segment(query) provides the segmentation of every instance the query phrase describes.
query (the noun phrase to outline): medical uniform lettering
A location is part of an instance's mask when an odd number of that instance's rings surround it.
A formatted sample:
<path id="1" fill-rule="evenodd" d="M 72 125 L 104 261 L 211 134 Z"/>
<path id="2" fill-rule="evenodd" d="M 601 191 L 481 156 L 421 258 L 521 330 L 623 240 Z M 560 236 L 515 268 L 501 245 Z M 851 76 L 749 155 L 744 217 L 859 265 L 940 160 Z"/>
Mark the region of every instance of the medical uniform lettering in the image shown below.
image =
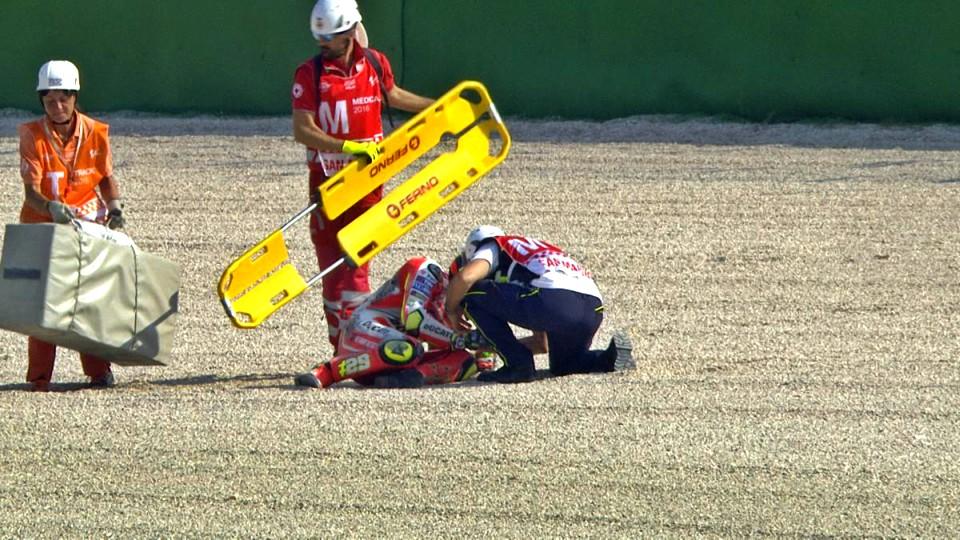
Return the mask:
<path id="1" fill-rule="evenodd" d="M 350 132 L 349 120 L 347 112 L 347 104 L 346 100 L 337 100 L 334 104 L 334 112 L 330 111 L 330 103 L 326 101 L 321 101 L 319 105 L 318 116 L 323 131 L 331 135 L 340 134 L 346 134 Z"/>

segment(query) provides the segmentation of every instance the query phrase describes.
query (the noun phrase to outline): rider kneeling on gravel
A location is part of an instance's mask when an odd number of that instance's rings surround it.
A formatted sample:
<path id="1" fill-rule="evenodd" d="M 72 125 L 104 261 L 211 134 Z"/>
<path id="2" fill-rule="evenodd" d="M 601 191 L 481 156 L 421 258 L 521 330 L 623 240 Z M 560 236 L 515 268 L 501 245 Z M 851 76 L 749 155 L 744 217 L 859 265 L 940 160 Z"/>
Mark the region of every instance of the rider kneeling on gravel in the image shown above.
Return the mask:
<path id="1" fill-rule="evenodd" d="M 459 260 L 451 268 L 460 267 L 455 274 L 452 270 L 444 308 L 448 319 L 458 332 L 469 331 L 472 322 L 503 360 L 504 366 L 499 370 L 480 374 L 478 380 L 505 383 L 529 382 L 535 379 L 534 352 L 548 352 L 550 373 L 557 376 L 578 373 L 621 371 L 635 367 L 627 334 L 617 332 L 605 350 L 588 350 L 603 319 L 603 304 L 599 289 L 585 268 L 558 247 L 538 239 L 520 236 L 507 236 L 499 227 L 483 225 L 469 233 Z M 519 340 L 514 334 L 510 324 L 533 331 L 533 336 Z M 539 349 L 528 345 L 531 341 L 547 344 Z"/>
<path id="2" fill-rule="evenodd" d="M 476 330 L 458 334 L 446 323 L 443 314 L 443 298 L 448 282 L 447 274 L 436 261 L 425 257 L 410 258 L 388 281 L 371 294 L 351 305 L 344 306 L 340 321 L 346 321 L 340 332 L 337 356 L 294 378 L 297 385 L 317 388 L 329 386 L 339 381 L 351 379 L 362 385 L 384 388 L 415 387 L 461 381 L 471 377 L 480 370 L 493 369 L 495 359 L 483 353 L 472 353 L 465 349 L 482 349 L 489 345 Z"/>

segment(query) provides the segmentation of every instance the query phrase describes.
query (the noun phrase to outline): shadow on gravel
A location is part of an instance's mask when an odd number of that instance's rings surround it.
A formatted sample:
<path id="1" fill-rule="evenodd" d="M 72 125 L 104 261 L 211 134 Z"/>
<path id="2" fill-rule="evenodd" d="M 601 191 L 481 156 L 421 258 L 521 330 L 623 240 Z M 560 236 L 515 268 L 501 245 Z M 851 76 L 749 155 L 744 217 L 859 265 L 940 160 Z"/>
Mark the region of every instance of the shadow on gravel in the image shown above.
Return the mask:
<path id="1" fill-rule="evenodd" d="M 232 386 L 247 389 L 276 388 L 293 387 L 292 381 L 295 374 L 255 374 L 226 377 L 212 374 L 173 379 L 120 382 L 114 387 L 110 389 L 90 389 L 85 382 L 65 383 L 51 383 L 49 391 L 54 393 L 78 391 L 82 390 L 111 391 L 136 390 L 141 391 L 152 385 L 164 387 L 186 387 L 216 385 Z M 0 392 L 13 391 L 30 391 L 30 385 L 26 383 L 0 385 Z M 266 382 L 275 384 L 255 384 Z M 255 383 L 247 385 L 241 383 Z"/>
<path id="2" fill-rule="evenodd" d="M 251 383 L 276 382 L 277 384 L 267 384 L 248 386 L 245 388 L 273 388 L 286 386 L 286 384 L 279 384 L 281 382 L 291 381 L 296 374 L 290 373 L 262 373 L 258 374 L 250 374 L 227 377 L 213 374 L 202 375 L 182 378 L 148 381 L 149 384 L 161 386 L 194 386 L 213 385 L 235 383 Z"/>
<path id="3" fill-rule="evenodd" d="M 264 373 L 225 377 L 211 374 L 175 379 L 147 381 L 148 384 L 170 387 L 184 386 L 227 385 L 250 390 L 277 389 L 287 390 L 306 391 L 313 389 L 294 384 L 295 373 Z M 480 382 L 475 379 L 456 383 L 435 385 L 411 389 L 394 389 L 401 390 L 417 391 L 428 390 L 441 390 L 490 385 L 497 384 Z M 352 380 L 344 380 L 324 389 L 325 391 L 352 390 L 373 390 L 376 388 L 364 386 Z M 536 381 L 554 377 L 547 369 L 538 369 L 536 373 Z"/>
<path id="4" fill-rule="evenodd" d="M 227 385 L 251 390 L 274 389 L 299 390 L 308 390 L 310 389 L 293 384 L 295 373 L 261 373 L 226 377 L 212 374 L 172 379 L 153 380 L 118 385 L 109 391 L 123 390 L 123 386 L 143 390 L 144 384 L 165 387 L 189 387 L 213 385 Z M 420 388 L 402 390 L 437 390 L 492 385 L 497 383 L 485 383 L 472 379 L 458 383 L 433 385 Z M 104 391 L 100 389 L 91 389 L 83 382 L 75 383 L 52 383 L 49 392 L 70 392 L 83 390 Z M 351 380 L 345 380 L 324 390 L 351 389 L 374 389 L 359 384 Z M 0 392 L 13 391 L 30 391 L 30 386 L 26 383 L 0 385 Z M 547 369 L 538 369 L 536 373 L 536 381 L 554 377 Z"/>
<path id="5" fill-rule="evenodd" d="M 479 382 L 475 377 L 465 381 L 447 384 L 443 384 L 429 385 L 417 388 L 378 388 L 362 385 L 352 380 L 341 381 L 329 387 L 323 389 L 323 391 L 372 390 L 383 390 L 424 391 L 443 391 L 456 390 L 481 386 L 486 386 L 495 385 L 498 383 L 486 382 Z M 276 388 L 301 391 L 309 391 L 314 389 L 295 385 L 292 381 L 293 376 L 291 376 L 288 384 L 277 385 L 258 387 L 256 388 Z M 536 371 L 536 381 L 554 377 L 547 369 L 540 369 Z"/>
<path id="6" fill-rule="evenodd" d="M 73 392 L 85 390 L 96 391 L 110 391 L 110 389 L 95 388 L 89 388 L 86 382 L 78 382 L 74 383 L 51 383 L 49 387 L 49 393 Z M 0 392 L 17 391 L 30 392 L 30 385 L 26 383 L 18 383 L 12 384 L 0 385 Z"/>
<path id="7" fill-rule="evenodd" d="M 158 386 L 193 386 L 216 385 L 230 385 L 252 390 L 278 389 L 289 390 L 311 390 L 293 383 L 296 373 L 252 373 L 248 375 L 238 375 L 231 377 L 225 377 L 213 374 L 182 378 L 147 381 L 147 384 L 154 384 Z M 421 388 L 412 388 L 407 390 L 459 388 L 467 386 L 483 386 L 497 383 L 483 383 L 473 379 L 457 383 L 431 385 Z M 344 380 L 324 390 L 335 390 L 341 388 L 348 388 L 364 390 L 372 387 L 367 387 L 350 380 Z M 548 379 L 553 377 L 548 369 L 538 369 L 536 375 L 538 380 Z"/>

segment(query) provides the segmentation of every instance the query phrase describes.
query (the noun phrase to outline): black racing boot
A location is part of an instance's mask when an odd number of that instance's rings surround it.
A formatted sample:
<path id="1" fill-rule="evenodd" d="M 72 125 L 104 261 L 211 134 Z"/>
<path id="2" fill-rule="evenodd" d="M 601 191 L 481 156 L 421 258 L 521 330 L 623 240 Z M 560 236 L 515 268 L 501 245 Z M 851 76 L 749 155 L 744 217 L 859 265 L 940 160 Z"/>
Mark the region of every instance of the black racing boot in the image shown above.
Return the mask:
<path id="1" fill-rule="evenodd" d="M 319 380 L 315 374 L 311 371 L 296 376 L 294 381 L 297 386 L 301 386 L 313 388 L 321 388 L 321 384 Z"/>
<path id="2" fill-rule="evenodd" d="M 420 388 L 426 384 L 425 376 L 417 370 L 412 368 L 394 371 L 375 376 L 373 380 L 373 386 L 377 388 L 391 389 L 394 388 Z"/>
<path id="3" fill-rule="evenodd" d="M 111 370 L 107 372 L 107 373 L 99 377 L 91 378 L 87 385 L 87 388 L 95 389 L 100 388 L 110 388 L 115 386 L 116 384 L 115 378 Z"/>
<path id="4" fill-rule="evenodd" d="M 632 355 L 632 345 L 627 334 L 621 331 L 616 331 L 604 353 L 604 359 L 608 371 L 615 372 L 634 370 L 636 365 Z"/>
<path id="5" fill-rule="evenodd" d="M 507 363 L 500 369 L 495 371 L 483 372 L 478 375 L 477 380 L 483 382 L 492 382 L 509 384 L 530 382 L 535 379 L 535 369 L 533 365 L 522 367 L 516 367 Z"/>

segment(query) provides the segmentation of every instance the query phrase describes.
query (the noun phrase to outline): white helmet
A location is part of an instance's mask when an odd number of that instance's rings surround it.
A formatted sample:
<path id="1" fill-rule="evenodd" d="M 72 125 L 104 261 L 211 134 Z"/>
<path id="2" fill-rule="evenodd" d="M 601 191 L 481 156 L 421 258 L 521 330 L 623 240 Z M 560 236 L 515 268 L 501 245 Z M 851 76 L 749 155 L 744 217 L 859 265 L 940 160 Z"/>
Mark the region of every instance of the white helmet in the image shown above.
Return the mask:
<path id="1" fill-rule="evenodd" d="M 477 249 L 481 243 L 486 240 L 492 238 L 505 235 L 504 231 L 498 227 L 489 225 L 482 225 L 471 231 L 468 235 L 463 249 L 463 253 L 465 260 L 464 262 L 469 262 L 473 257 Z"/>
<path id="2" fill-rule="evenodd" d="M 312 11 L 310 21 L 311 31 L 315 39 L 319 40 L 325 36 L 328 40 L 331 35 L 348 30 L 361 21 L 361 16 L 355 0 L 318 0 Z"/>
<path id="3" fill-rule="evenodd" d="M 51 60 L 42 65 L 39 71 L 37 91 L 52 90 L 70 90 L 79 91 L 80 87 L 79 78 L 79 72 L 76 66 L 72 62 L 64 60 Z"/>

